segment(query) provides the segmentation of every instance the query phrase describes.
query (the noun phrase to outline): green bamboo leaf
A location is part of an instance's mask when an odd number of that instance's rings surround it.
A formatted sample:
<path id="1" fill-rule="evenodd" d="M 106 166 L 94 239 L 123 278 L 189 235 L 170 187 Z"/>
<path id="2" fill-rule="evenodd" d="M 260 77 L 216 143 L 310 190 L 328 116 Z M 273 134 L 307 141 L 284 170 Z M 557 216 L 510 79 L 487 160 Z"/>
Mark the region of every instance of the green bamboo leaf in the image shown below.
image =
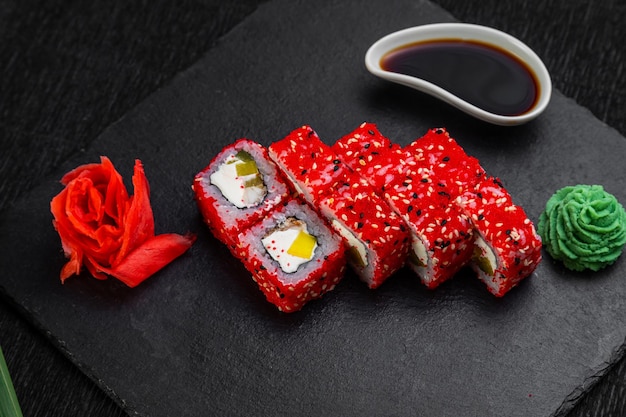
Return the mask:
<path id="1" fill-rule="evenodd" d="M 11 379 L 8 370 L 4 356 L 0 346 L 0 417 L 23 417 Z"/>

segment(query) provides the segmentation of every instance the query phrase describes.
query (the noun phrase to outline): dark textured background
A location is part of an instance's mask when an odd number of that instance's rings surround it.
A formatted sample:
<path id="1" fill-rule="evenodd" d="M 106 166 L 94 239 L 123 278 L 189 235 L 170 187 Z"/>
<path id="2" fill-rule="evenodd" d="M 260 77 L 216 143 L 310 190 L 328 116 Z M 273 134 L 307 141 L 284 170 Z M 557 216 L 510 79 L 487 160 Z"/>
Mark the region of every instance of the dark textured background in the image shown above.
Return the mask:
<path id="1" fill-rule="evenodd" d="M 188 67 L 222 35 L 253 11 L 259 2 L 250 0 L 226 5 L 216 1 L 147 2 L 69 1 L 0 1 L 0 204 L 0 212 L 67 158 L 81 152 L 106 127 L 181 70 Z M 436 1 L 462 21 L 486 24 L 506 31 L 522 39 L 542 56 L 552 74 L 555 87 L 590 109 L 597 117 L 626 135 L 626 49 L 622 43 L 626 33 L 623 20 L 626 15 L 626 3 L 610 1 L 499 1 L 495 0 L 458 2 Z M 116 405 L 48 342 L 45 335 L 30 326 L 7 299 L 0 304 L 0 338 L 25 415 L 40 416 L 126 415 Z M 626 366 L 622 360 L 579 404 L 571 416 L 624 415 L 626 400 L 624 377 Z M 35 148 L 46 152 L 31 152 Z"/>

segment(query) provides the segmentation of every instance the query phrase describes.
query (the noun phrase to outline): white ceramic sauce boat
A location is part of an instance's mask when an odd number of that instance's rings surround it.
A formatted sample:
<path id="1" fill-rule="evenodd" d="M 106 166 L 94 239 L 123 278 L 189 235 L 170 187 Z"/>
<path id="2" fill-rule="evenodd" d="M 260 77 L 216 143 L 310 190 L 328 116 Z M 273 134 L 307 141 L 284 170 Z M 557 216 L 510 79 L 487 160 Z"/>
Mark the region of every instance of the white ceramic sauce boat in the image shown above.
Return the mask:
<path id="1" fill-rule="evenodd" d="M 498 125 L 517 125 L 525 123 L 535 118 L 544 111 L 550 100 L 552 89 L 550 75 L 544 64 L 532 49 L 516 38 L 501 31 L 480 25 L 460 23 L 438 23 L 413 27 L 389 34 L 376 42 L 368 49 L 365 58 L 365 65 L 371 73 L 386 80 L 408 86 L 438 98 L 479 119 Z M 480 42 L 506 51 L 524 63 L 533 73 L 538 84 L 538 98 L 530 109 L 520 115 L 502 115 L 487 111 L 458 97 L 433 83 L 407 75 L 384 70 L 381 66 L 381 60 L 388 52 L 404 46 L 419 42 L 433 41 L 440 39 L 455 39 Z"/>

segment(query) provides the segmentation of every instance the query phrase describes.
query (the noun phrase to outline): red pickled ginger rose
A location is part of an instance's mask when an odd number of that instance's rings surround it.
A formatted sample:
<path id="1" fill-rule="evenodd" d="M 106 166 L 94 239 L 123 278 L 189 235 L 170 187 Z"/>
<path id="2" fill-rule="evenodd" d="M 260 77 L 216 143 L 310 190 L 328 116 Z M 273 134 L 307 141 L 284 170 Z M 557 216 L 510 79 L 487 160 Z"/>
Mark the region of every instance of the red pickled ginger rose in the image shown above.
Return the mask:
<path id="1" fill-rule="evenodd" d="M 60 182 L 66 186 L 51 202 L 51 211 L 54 217 L 53 224 L 61 239 L 63 250 L 69 260 L 61 270 L 60 277 L 62 282 L 72 275 L 80 273 L 83 266 L 96 278 L 105 280 L 108 274 L 120 280 L 130 287 L 134 287 L 184 253 L 195 242 L 195 235 L 164 234 L 155 236 L 153 214 L 149 199 L 149 186 L 141 161 L 136 159 L 132 181 L 135 195 L 129 196 L 121 177 L 109 159 L 103 156 L 100 163 L 82 165 L 63 176 Z"/>

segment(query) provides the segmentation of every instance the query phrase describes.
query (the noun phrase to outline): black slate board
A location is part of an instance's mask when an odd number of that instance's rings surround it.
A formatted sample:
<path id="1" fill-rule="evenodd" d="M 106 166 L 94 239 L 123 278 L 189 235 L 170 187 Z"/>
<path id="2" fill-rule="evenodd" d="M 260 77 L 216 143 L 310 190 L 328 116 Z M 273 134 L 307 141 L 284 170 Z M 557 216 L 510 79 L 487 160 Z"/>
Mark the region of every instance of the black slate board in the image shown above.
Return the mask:
<path id="1" fill-rule="evenodd" d="M 547 258 L 532 277 L 500 301 L 494 298 L 469 274 L 462 274 L 435 291 L 425 290 L 409 272 L 401 272 L 377 291 L 369 291 L 351 274 L 335 290 L 296 315 L 282 315 L 266 302 L 246 273 L 202 226 L 190 190 L 191 179 L 223 146 L 244 135 L 268 145 L 302 124 L 311 124 L 329 144 L 365 120 L 376 122 L 383 133 L 405 144 L 433 126 L 446 126 L 468 152 L 479 158 L 491 174 L 498 175 L 535 221 L 552 191 L 571 183 L 600 183 L 625 202 L 625 174 L 621 161 L 626 155 L 626 140 L 558 92 L 543 117 L 525 126 L 509 129 L 485 125 L 418 93 L 377 80 L 366 72 L 361 61 L 369 44 L 388 32 L 418 24 L 453 20 L 450 16 L 426 1 L 292 3 L 275 1 L 261 8 L 190 69 L 102 134 L 90 149 L 64 166 L 65 170 L 107 154 L 128 179 L 134 158 L 142 158 L 150 181 L 158 231 L 198 232 L 198 241 L 190 252 L 134 291 L 111 280 L 102 282 L 80 277 L 61 286 L 56 277 L 64 261 L 48 213 L 49 199 L 61 189 L 55 179 L 48 179 L 7 212 L 0 226 L 2 288 L 72 359 L 130 410 L 145 415 L 260 415 L 472 415 L 543 416 L 562 414 L 622 352 L 625 335 L 624 260 L 599 274 L 572 274 Z"/>

